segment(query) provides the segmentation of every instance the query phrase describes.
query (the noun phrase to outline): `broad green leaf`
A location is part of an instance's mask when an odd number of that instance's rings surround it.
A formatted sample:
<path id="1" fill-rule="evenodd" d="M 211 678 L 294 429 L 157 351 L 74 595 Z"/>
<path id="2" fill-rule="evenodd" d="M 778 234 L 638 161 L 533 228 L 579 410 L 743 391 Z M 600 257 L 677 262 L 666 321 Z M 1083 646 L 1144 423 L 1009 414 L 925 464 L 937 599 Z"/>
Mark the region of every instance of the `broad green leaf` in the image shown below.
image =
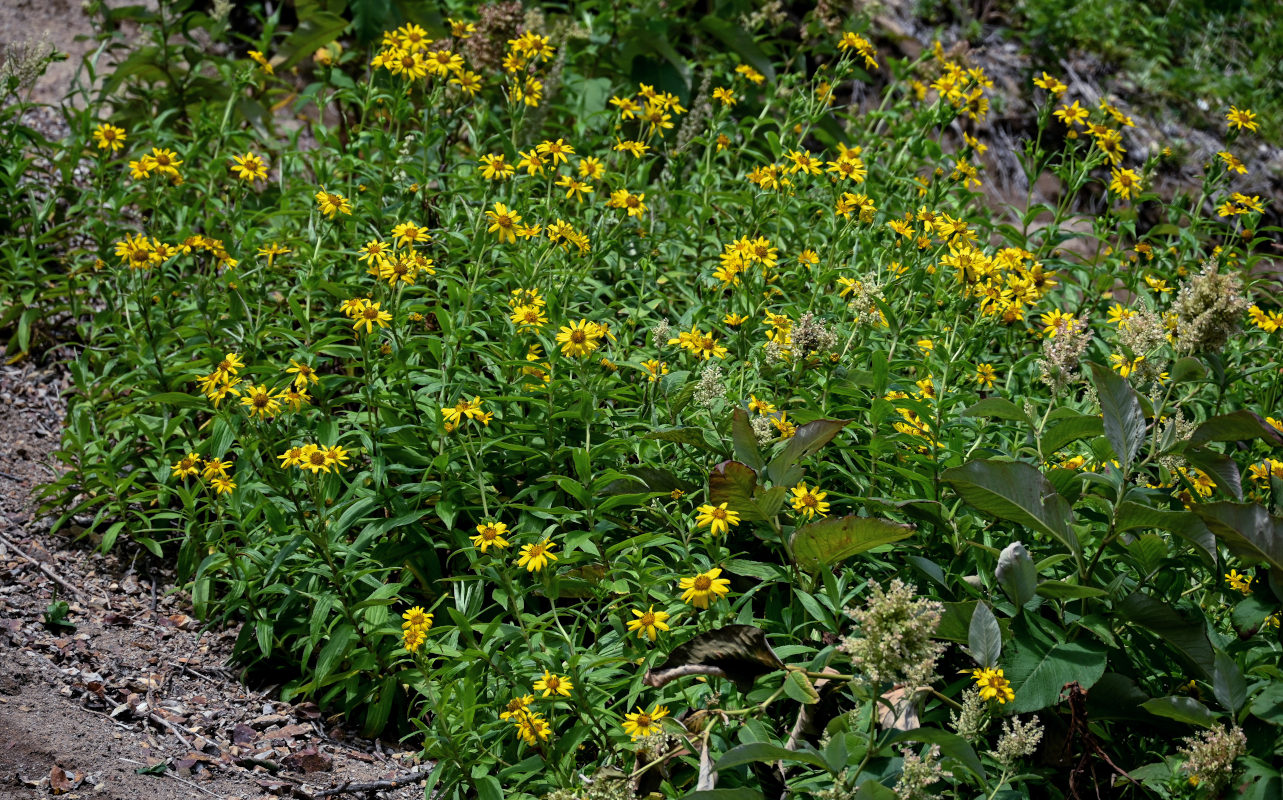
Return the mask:
<path id="1" fill-rule="evenodd" d="M 1187 511 L 1173 511 L 1157 509 L 1125 499 L 1115 508 L 1115 528 L 1119 531 L 1128 531 L 1142 529 L 1157 529 L 1164 530 L 1179 536 L 1197 547 L 1200 553 L 1211 565 L 1215 566 L 1217 557 L 1215 538 L 1204 522 L 1194 513 Z"/>
<path id="2" fill-rule="evenodd" d="M 792 486 L 800 480 L 803 474 L 802 469 L 796 465 L 799 461 L 813 454 L 834 438 L 851 420 L 818 419 L 799 426 L 782 452 L 771 461 L 767 468 L 767 475 L 775 485 Z"/>
<path id="3" fill-rule="evenodd" d="M 1169 379 L 1174 383 L 1180 383 L 1200 380 L 1206 376 L 1206 369 L 1196 358 L 1187 356 L 1176 361 L 1169 370 Z"/>
<path id="4" fill-rule="evenodd" d="M 990 669 L 997 667 L 1002 649 L 1002 632 L 997 620 L 986 603 L 981 602 L 977 606 L 971 618 L 969 629 L 968 648 L 971 656 L 981 668 Z"/>
<path id="5" fill-rule="evenodd" d="M 1254 563 L 1263 561 L 1278 569 L 1283 569 L 1283 519 L 1271 516 L 1265 508 L 1258 504 L 1241 504 L 1226 502 L 1195 504 L 1193 511 L 1201 518 L 1216 537 L 1222 541 L 1233 554 L 1240 558 Z"/>
<path id="6" fill-rule="evenodd" d="M 1036 711 L 1058 703 L 1065 684 L 1075 682 L 1087 690 L 1104 674 L 1107 658 L 1104 649 L 1092 643 L 1076 642 L 1057 643 L 1049 648 L 1033 638 L 1018 637 L 1008 650 L 1005 674 L 1016 697 L 1009 705 L 1013 712 L 1023 713 Z"/>
<path id="7" fill-rule="evenodd" d="M 1236 715 L 1246 702 L 1247 687 L 1243 673 L 1234 660 L 1218 648 L 1215 653 L 1213 678 L 1212 682 L 1214 695 L 1219 703 L 1233 715 Z"/>
<path id="8" fill-rule="evenodd" d="M 1101 417 L 1094 415 L 1080 415 L 1065 420 L 1051 427 L 1045 431 L 1040 442 L 1042 455 L 1046 458 L 1050 458 L 1059 450 L 1072 442 L 1086 438 L 1092 438 L 1104 435 L 1104 425 Z"/>
<path id="9" fill-rule="evenodd" d="M 1074 584 L 1055 580 L 1048 580 L 1038 584 L 1036 591 L 1039 596 L 1051 599 L 1076 599 L 1105 596 L 1109 593 L 1102 589 Z"/>
<path id="10" fill-rule="evenodd" d="M 1242 500 L 1243 496 L 1239 469 L 1235 461 L 1227 455 L 1210 451 L 1203 448 L 1195 448 L 1184 451 L 1184 457 L 1191 464 L 1209 475 L 1220 489 L 1238 500 Z"/>
<path id="11" fill-rule="evenodd" d="M 1241 410 L 1213 417 L 1199 425 L 1188 440 L 1188 447 L 1197 447 L 1209 442 L 1240 441 L 1261 438 L 1274 447 L 1283 447 L 1283 434 L 1255 413 L 1245 410 Z"/>
<path id="12" fill-rule="evenodd" d="M 1207 635 L 1205 623 L 1201 620 L 1191 620 L 1168 604 L 1140 592 L 1133 592 L 1118 605 L 1118 611 L 1123 618 L 1154 633 L 1166 644 L 1174 647 L 1204 678 L 1210 678 L 1214 669 L 1213 647 Z"/>
<path id="13" fill-rule="evenodd" d="M 1037 570 L 1029 553 L 1020 541 L 1016 541 L 1004 548 L 999 557 L 998 565 L 995 570 L 995 577 L 1011 601 L 1019 607 L 1030 601 L 1035 596 L 1037 577 Z"/>
<path id="14" fill-rule="evenodd" d="M 1096 364 L 1089 364 L 1102 412 L 1102 418 L 1105 434 L 1125 472 L 1129 471 L 1144 441 L 1146 428 L 1144 414 L 1137 394 L 1128 381 L 1109 368 Z"/>
<path id="15" fill-rule="evenodd" d="M 1201 727 L 1210 727 L 1216 724 L 1216 717 L 1207 707 L 1194 698 L 1185 696 L 1166 696 L 1152 699 L 1141 704 L 1142 708 L 1154 715 Z"/>
<path id="16" fill-rule="evenodd" d="M 900 732 L 891 737 L 890 742 L 911 741 L 939 745 L 942 754 L 958 761 L 983 780 L 987 777 L 983 764 L 970 744 L 961 736 L 944 730 L 924 727 Z"/>
<path id="17" fill-rule="evenodd" d="M 716 465 L 709 473 L 709 502 L 714 505 L 727 504 L 729 509 L 738 513 L 748 520 L 766 521 L 774 517 L 783 505 L 787 495 L 787 489 L 783 486 L 776 486 L 766 490 L 758 485 L 756 472 L 746 465 L 736 461 L 727 461 Z"/>
<path id="18" fill-rule="evenodd" d="M 784 685 L 785 692 L 789 697 L 797 702 L 807 705 L 819 702 L 819 695 L 809 678 L 801 671 L 791 671 L 786 677 Z"/>
<path id="19" fill-rule="evenodd" d="M 704 429 L 699 427 L 677 427 L 673 428 L 665 428 L 644 434 L 641 439 L 660 440 L 689 445 L 710 451 L 715 450 L 707 442 Z"/>
<path id="20" fill-rule="evenodd" d="M 803 568 L 813 572 L 875 547 L 905 539 L 915 532 L 916 527 L 883 519 L 850 515 L 838 518 L 828 518 L 802 526 L 794 531 L 790 540 L 790 545 L 795 561 Z"/>
<path id="21" fill-rule="evenodd" d="M 1071 527 L 1072 513 L 1068 503 L 1054 489 L 1038 469 L 1024 462 L 1012 461 L 978 460 L 945 471 L 941 476 L 966 502 L 982 511 L 1002 519 L 1019 524 L 1057 539 L 1076 555 L 1080 552 L 1079 542 Z"/>
<path id="22" fill-rule="evenodd" d="M 732 414 L 732 435 L 734 455 L 739 460 L 755 470 L 761 470 L 765 463 L 759 448 L 756 435 L 753 431 L 746 410 L 737 407 Z"/>
<path id="23" fill-rule="evenodd" d="M 992 418 L 1013 421 L 1030 422 L 1024 410 L 1009 400 L 999 397 L 989 397 L 981 400 L 962 411 L 962 416 Z"/>
<path id="24" fill-rule="evenodd" d="M 738 746 L 723 754 L 714 767 L 718 771 L 729 769 L 753 762 L 771 762 L 782 761 L 804 763 L 827 771 L 828 767 L 821 754 L 807 746 L 806 749 L 790 750 L 778 745 L 765 742 L 752 742 Z"/>

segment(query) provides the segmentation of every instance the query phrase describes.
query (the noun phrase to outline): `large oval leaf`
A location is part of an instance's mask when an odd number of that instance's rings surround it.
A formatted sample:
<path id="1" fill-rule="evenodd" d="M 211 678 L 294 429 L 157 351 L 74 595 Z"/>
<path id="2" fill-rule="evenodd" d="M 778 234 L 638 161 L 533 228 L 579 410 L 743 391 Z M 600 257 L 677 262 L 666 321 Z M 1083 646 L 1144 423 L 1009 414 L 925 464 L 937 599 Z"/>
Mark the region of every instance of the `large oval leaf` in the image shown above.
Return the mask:
<path id="1" fill-rule="evenodd" d="M 1216 536 L 1238 557 L 1255 562 L 1263 561 L 1278 569 L 1283 569 L 1283 519 L 1271 516 L 1265 508 L 1258 504 L 1241 504 L 1226 502 L 1195 504 L 1193 510 Z"/>
<path id="2" fill-rule="evenodd" d="M 1057 539 L 1076 555 L 1081 551 L 1076 535 L 1070 526 L 1072 511 L 1067 501 L 1059 495 L 1038 469 L 1024 462 L 1012 461 L 978 460 L 945 471 L 941 477 L 969 504 L 998 518 L 1017 523 Z"/>
<path id="3" fill-rule="evenodd" d="M 1127 380 L 1110 369 L 1097 364 L 1089 364 L 1102 412 L 1102 420 L 1105 434 L 1124 470 L 1129 470 L 1143 444 L 1146 430 L 1145 419 L 1138 396 Z"/>
<path id="4" fill-rule="evenodd" d="M 1076 682 L 1084 689 L 1089 688 L 1103 676 L 1108 658 L 1102 647 L 1086 643 L 1058 643 L 1049 648 L 1032 639 L 1017 639 L 1015 650 L 1009 657 L 1006 675 L 1016 696 L 1011 705 L 1013 711 L 1022 713 L 1036 711 L 1058 703 L 1065 684 Z"/>
<path id="5" fill-rule="evenodd" d="M 913 534 L 916 527 L 879 518 L 852 516 L 837 518 L 828 518 L 800 527 L 791 536 L 791 547 L 794 559 L 802 567 L 810 571 L 816 571 L 872 548 L 904 539 Z"/>

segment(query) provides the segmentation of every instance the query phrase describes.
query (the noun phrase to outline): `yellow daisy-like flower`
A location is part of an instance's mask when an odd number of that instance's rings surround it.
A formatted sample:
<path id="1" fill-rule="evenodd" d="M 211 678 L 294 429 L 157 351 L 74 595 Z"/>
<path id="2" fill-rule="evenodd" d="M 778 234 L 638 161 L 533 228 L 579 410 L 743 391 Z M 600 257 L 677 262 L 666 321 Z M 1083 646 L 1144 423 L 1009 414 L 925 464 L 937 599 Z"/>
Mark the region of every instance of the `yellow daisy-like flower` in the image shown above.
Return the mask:
<path id="1" fill-rule="evenodd" d="M 657 705 L 649 711 L 645 711 L 639 706 L 637 711 L 625 715 L 625 720 L 622 724 L 623 729 L 633 740 L 662 731 L 659 720 L 668 715 L 669 711 L 666 707 Z"/>
<path id="2" fill-rule="evenodd" d="M 550 552 L 555 546 L 549 539 L 545 539 L 537 544 L 527 544 L 522 546 L 519 558 L 516 562 L 517 566 L 523 567 L 529 572 L 541 571 L 550 561 L 555 561 L 559 558 Z"/>
<path id="3" fill-rule="evenodd" d="M 1227 123 L 1227 128 L 1232 127 L 1241 130 L 1245 128 L 1253 132 L 1257 131 L 1258 125 L 1254 120 L 1257 114 L 1249 109 L 1240 109 L 1232 105 L 1226 117 Z"/>
<path id="4" fill-rule="evenodd" d="M 293 380 L 295 386 L 301 389 L 305 388 L 309 383 L 319 383 L 319 378 L 314 368 L 291 358 L 290 362 L 291 366 L 285 372 L 296 375 Z"/>
<path id="5" fill-rule="evenodd" d="M 255 50 L 251 50 L 246 54 L 258 64 L 261 69 L 269 75 L 273 75 L 274 71 L 273 67 L 262 52 Z"/>
<path id="6" fill-rule="evenodd" d="M 219 475 L 209 480 L 217 495 L 218 494 L 229 494 L 238 486 L 231 478 Z"/>
<path id="7" fill-rule="evenodd" d="M 810 519 L 817 515 L 826 517 L 831 505 L 823 500 L 828 493 L 820 491 L 818 486 L 809 489 L 804 481 L 791 489 L 793 496 L 791 501 L 793 509 Z"/>
<path id="8" fill-rule="evenodd" d="M 630 611 L 636 618 L 626 621 L 626 625 L 629 632 L 635 632 L 639 638 L 648 637 L 651 642 L 656 641 L 658 632 L 671 630 L 666 623 L 670 615 L 663 611 L 656 611 L 652 605 L 644 612 L 634 609 Z"/>
<path id="9" fill-rule="evenodd" d="M 200 471 L 201 459 L 198 454 L 189 452 L 171 467 L 172 474 L 180 478 L 183 478 L 195 475 Z"/>
<path id="10" fill-rule="evenodd" d="M 260 157 L 248 151 L 244 156 L 232 156 L 234 163 L 229 169 L 240 179 L 249 182 L 259 179 L 267 179 L 267 169 L 266 162 Z"/>
<path id="11" fill-rule="evenodd" d="M 506 524 L 499 522 L 483 523 L 476 526 L 477 534 L 471 537 L 472 544 L 483 553 L 492 546 L 498 549 L 506 549 L 509 545 L 509 541 L 503 537 L 509 532 Z"/>
<path id="12" fill-rule="evenodd" d="M 542 678 L 536 681 L 533 686 L 533 692 L 542 692 L 542 696 L 545 698 L 555 695 L 570 697 L 574 686 L 568 676 L 559 676 L 545 669 Z"/>
<path id="13" fill-rule="evenodd" d="M 972 674 L 980 691 L 981 698 L 985 700 L 996 699 L 1001 704 L 1014 700 L 1014 692 L 1010 687 L 1010 683 L 1004 678 L 1002 669 L 975 669 Z"/>
<path id="14" fill-rule="evenodd" d="M 486 180 L 497 181 L 506 180 L 515 173 L 515 168 L 512 164 L 506 163 L 504 154 L 489 154 L 481 156 L 480 160 L 482 167 L 482 175 Z"/>
<path id="15" fill-rule="evenodd" d="M 525 695 L 511 699 L 505 706 L 504 711 L 500 713 L 500 719 L 505 721 L 511 718 L 520 716 L 528 712 L 528 707 L 533 703 L 535 699 L 533 695 Z"/>
<path id="16" fill-rule="evenodd" d="M 328 218 L 333 219 L 336 213 L 352 215 L 352 206 L 346 198 L 339 194 L 328 192 L 322 187 L 316 194 L 315 198 L 321 210 Z"/>
<path id="17" fill-rule="evenodd" d="M 1140 179 L 1133 170 L 1112 168 L 1111 173 L 1112 177 L 1109 190 L 1124 200 L 1129 200 L 1139 195 L 1142 188 Z"/>
<path id="18" fill-rule="evenodd" d="M 683 590 L 682 601 L 697 608 L 707 609 L 711 600 L 719 599 L 728 593 L 730 585 L 729 580 L 720 578 L 721 568 L 713 568 L 708 571 L 689 578 L 680 578 L 678 587 Z"/>
<path id="19" fill-rule="evenodd" d="M 209 480 L 216 476 L 221 476 L 226 477 L 228 469 L 233 465 L 230 461 L 224 461 L 220 458 L 206 459 L 202 471 L 202 477 Z"/>
<path id="20" fill-rule="evenodd" d="M 304 447 L 291 447 L 281 454 L 278 458 L 282 463 L 282 468 L 288 468 L 292 466 L 301 466 L 303 462 Z"/>
<path id="21" fill-rule="evenodd" d="M 309 470 L 314 474 L 321 472 L 329 473 L 329 469 L 330 463 L 326 456 L 326 451 L 314 444 L 308 444 L 303 447 L 300 456 L 301 459 L 299 465 L 301 469 Z"/>
<path id="22" fill-rule="evenodd" d="M 497 234 L 500 242 L 515 243 L 517 239 L 516 228 L 523 218 L 509 209 L 502 203 L 496 202 L 493 210 L 486 210 L 485 214 L 489 219 L 491 223 L 488 228 L 488 232 Z"/>
<path id="23" fill-rule="evenodd" d="M 257 416 L 263 418 L 278 415 L 281 409 L 277 395 L 270 390 L 265 384 L 258 386 L 251 386 L 240 400 L 241 404 L 249 409 L 250 416 Z"/>
<path id="24" fill-rule="evenodd" d="M 1231 588 L 1245 595 L 1251 594 L 1252 590 L 1251 585 L 1253 580 L 1253 576 L 1243 575 L 1232 569 L 1225 577 Z"/>
<path id="25" fill-rule="evenodd" d="M 548 739 L 551 729 L 549 723 L 538 712 L 525 712 L 514 716 L 513 722 L 518 731 L 518 735 L 526 744 L 534 746 L 539 742 Z"/>
<path id="26" fill-rule="evenodd" d="M 379 328 L 385 328 L 392 318 L 390 312 L 380 310 L 380 302 L 366 303 L 354 319 L 354 330 L 359 332 L 363 326 L 367 334 L 371 333 L 376 323 Z"/>
<path id="27" fill-rule="evenodd" d="M 99 149 L 110 149 L 113 154 L 121 149 L 127 136 L 125 130 L 104 122 L 95 128 L 93 135 Z"/>
<path id="28" fill-rule="evenodd" d="M 737 526 L 741 521 L 738 513 L 728 509 L 728 503 L 724 502 L 717 506 L 709 505 L 702 505 L 697 509 L 698 515 L 696 521 L 698 527 L 710 527 L 713 535 L 729 533 L 729 526 Z"/>
<path id="29" fill-rule="evenodd" d="M 417 243 L 430 241 L 432 238 L 427 229 L 419 226 L 412 222 L 403 222 L 394 227 L 391 235 L 398 247 L 409 247 Z"/>
<path id="30" fill-rule="evenodd" d="M 323 451 L 327 466 L 333 466 L 337 469 L 346 466 L 349 458 L 349 451 L 337 444 L 330 447 L 322 449 Z"/>
<path id="31" fill-rule="evenodd" d="M 430 629 L 433 624 L 434 619 L 433 614 L 426 612 L 419 606 L 415 606 L 403 613 L 403 628 L 415 628 Z"/>
<path id="32" fill-rule="evenodd" d="M 976 382 L 983 388 L 988 389 L 993 387 L 996 379 L 996 373 L 992 365 L 987 363 L 978 364 L 975 377 Z"/>
<path id="33" fill-rule="evenodd" d="M 600 346 L 600 337 L 596 325 L 585 319 L 581 319 L 561 328 L 556 337 L 557 343 L 561 345 L 561 352 L 565 355 L 573 357 L 581 357 L 589 355 Z"/>

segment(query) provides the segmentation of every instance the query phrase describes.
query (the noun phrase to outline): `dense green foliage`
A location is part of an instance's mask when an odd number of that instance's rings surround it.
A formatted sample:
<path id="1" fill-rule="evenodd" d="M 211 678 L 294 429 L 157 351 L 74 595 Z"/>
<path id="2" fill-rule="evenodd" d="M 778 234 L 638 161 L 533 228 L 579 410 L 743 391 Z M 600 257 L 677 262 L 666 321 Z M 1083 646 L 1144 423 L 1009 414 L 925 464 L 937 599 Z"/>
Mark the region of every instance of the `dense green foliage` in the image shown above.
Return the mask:
<path id="1" fill-rule="evenodd" d="M 236 657 L 252 672 L 286 673 L 283 694 L 343 712 L 368 734 L 408 735 L 437 763 L 427 791 L 445 796 L 666 797 L 1073 797 L 1094 785 L 1134 797 L 1278 796 L 1283 752 L 1279 612 L 1283 588 L 1283 480 L 1278 286 L 1266 270 L 1267 200 L 1239 192 L 1237 163 L 1259 135 L 1245 100 L 1224 99 L 1225 151 L 1175 200 L 1147 190 L 1174 155 L 1128 153 L 1120 108 L 1081 105 L 1052 74 L 1028 75 L 1037 131 L 1017 154 L 1027 185 L 1050 172 L 1065 190 L 1055 203 L 996 208 L 981 194 L 987 113 L 996 91 L 984 70 L 932 48 L 913 61 L 875 49 L 876 30 L 817 8 L 801 19 L 648 6 L 569 14 L 488 6 L 403 22 L 396 7 L 295 5 L 290 26 L 269 18 L 236 30 L 227 17 L 165 2 L 130 48 L 56 142 L 30 130 L 16 79 L 3 118 L 8 252 L 0 319 L 14 353 L 62 338 L 78 345 L 61 477 L 43 490 L 58 529 L 77 522 L 106 549 L 130 543 L 176 563 L 198 614 L 211 624 L 242 624 Z"/>

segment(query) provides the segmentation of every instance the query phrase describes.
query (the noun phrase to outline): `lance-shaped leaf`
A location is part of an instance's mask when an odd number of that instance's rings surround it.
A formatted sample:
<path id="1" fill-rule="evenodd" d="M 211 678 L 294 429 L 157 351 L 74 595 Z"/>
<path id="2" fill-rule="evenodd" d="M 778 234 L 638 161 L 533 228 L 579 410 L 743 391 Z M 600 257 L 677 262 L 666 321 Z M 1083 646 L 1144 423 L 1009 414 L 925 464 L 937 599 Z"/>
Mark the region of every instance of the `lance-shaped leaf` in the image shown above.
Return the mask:
<path id="1" fill-rule="evenodd" d="M 1205 523 L 1196 515 L 1188 511 L 1172 511 L 1153 508 L 1131 501 L 1122 501 L 1115 509 L 1115 529 L 1122 532 L 1133 530 L 1156 528 L 1178 535 L 1197 547 L 1208 563 L 1215 567 L 1217 559 L 1215 538 Z"/>
<path id="2" fill-rule="evenodd" d="M 1187 442 L 1189 447 L 1197 447 L 1212 441 L 1240 441 L 1260 438 L 1276 447 L 1283 447 L 1283 434 L 1256 414 L 1245 409 L 1213 417 L 1198 426 Z"/>
<path id="3" fill-rule="evenodd" d="M 728 504 L 728 508 L 751 520 L 766 521 L 777 514 L 787 495 L 787 487 L 779 486 L 764 490 L 757 482 L 757 473 L 745 464 L 735 461 L 726 461 L 716 465 L 709 473 L 709 502 L 716 506 L 724 502 Z"/>
<path id="4" fill-rule="evenodd" d="M 734 454 L 737 459 L 755 470 L 760 470 L 765 464 L 759 448 L 756 435 L 752 428 L 747 412 L 741 408 L 736 408 L 733 413 L 732 422 L 732 437 Z"/>
<path id="5" fill-rule="evenodd" d="M 1024 410 L 1009 400 L 999 397 L 989 397 L 981 400 L 970 406 L 962 412 L 963 416 L 974 417 L 983 417 L 1013 421 L 1030 422 Z"/>
<path id="6" fill-rule="evenodd" d="M 1075 441 L 1086 438 L 1093 438 L 1104 434 L 1103 422 L 1100 416 L 1092 415 L 1079 415 L 1057 423 L 1049 428 L 1043 435 L 1041 441 L 1041 451 L 1044 457 L 1050 458 L 1056 451 Z"/>
<path id="7" fill-rule="evenodd" d="M 784 664 L 770 647 L 762 630 L 751 625 L 731 625 L 699 635 L 673 650 L 662 665 L 646 673 L 643 683 L 656 689 L 678 678 L 690 675 L 711 675 L 725 677 L 732 681 L 742 693 L 749 692 L 756 677 L 784 668 Z"/>
<path id="8" fill-rule="evenodd" d="M 1037 585 L 1037 572 L 1033 559 L 1020 541 L 1015 541 L 1002 550 L 994 575 L 1010 600 L 1018 606 L 1022 606 L 1034 597 Z"/>
<path id="9" fill-rule="evenodd" d="M 1157 716 L 1176 720 L 1183 723 L 1205 727 L 1210 727 L 1216 724 L 1216 716 L 1204 705 L 1192 697 L 1180 696 L 1156 697 L 1141 704 L 1141 708 Z"/>
<path id="10" fill-rule="evenodd" d="M 828 518 L 800 527 L 793 532 L 790 543 L 794 559 L 803 568 L 813 572 L 875 547 L 904 539 L 916 532 L 916 527 L 879 518 L 852 516 Z"/>
<path id="11" fill-rule="evenodd" d="M 1221 490 L 1239 500 L 1243 498 L 1240 474 L 1237 464 L 1230 456 L 1210 451 L 1203 448 L 1193 448 L 1185 451 L 1184 456 L 1188 462 L 1208 475 Z"/>
<path id="12" fill-rule="evenodd" d="M 803 472 L 797 463 L 802 459 L 816 452 L 835 437 L 851 420 L 819 419 L 799 426 L 794 436 L 790 438 L 784 450 L 770 462 L 767 468 L 767 475 L 775 485 L 794 485 L 801 479 Z"/>
<path id="13" fill-rule="evenodd" d="M 1108 368 L 1095 364 L 1089 364 L 1101 408 L 1105 434 L 1124 470 L 1129 470 L 1139 452 L 1145 437 L 1145 419 L 1139 398 L 1127 380 Z"/>
<path id="14" fill-rule="evenodd" d="M 1283 569 L 1283 519 L 1271 516 L 1265 508 L 1258 504 L 1241 504 L 1226 502 L 1195 504 L 1192 509 L 1206 524 L 1211 531 L 1238 557 L 1253 562 L 1265 561 L 1277 569 Z"/>
<path id="15" fill-rule="evenodd" d="M 971 656 L 981 668 L 989 669 L 997 667 L 1002 649 L 1002 633 L 998 622 L 986 603 L 981 602 L 977 605 L 969 626 L 968 649 Z"/>
<path id="16" fill-rule="evenodd" d="M 1214 649 L 1207 635 L 1205 622 L 1200 619 L 1190 619 L 1171 606 L 1155 598 L 1140 592 L 1133 592 L 1118 605 L 1118 611 L 1123 618 L 1152 632 L 1167 645 L 1172 647 L 1206 679 L 1214 672 Z"/>
<path id="17" fill-rule="evenodd" d="M 1070 526 L 1072 511 L 1065 499 L 1059 495 L 1038 469 L 1024 462 L 978 460 L 945 471 L 941 476 L 967 503 L 995 517 L 1019 524 L 1057 539 L 1076 555 L 1081 551 L 1076 535 Z"/>

